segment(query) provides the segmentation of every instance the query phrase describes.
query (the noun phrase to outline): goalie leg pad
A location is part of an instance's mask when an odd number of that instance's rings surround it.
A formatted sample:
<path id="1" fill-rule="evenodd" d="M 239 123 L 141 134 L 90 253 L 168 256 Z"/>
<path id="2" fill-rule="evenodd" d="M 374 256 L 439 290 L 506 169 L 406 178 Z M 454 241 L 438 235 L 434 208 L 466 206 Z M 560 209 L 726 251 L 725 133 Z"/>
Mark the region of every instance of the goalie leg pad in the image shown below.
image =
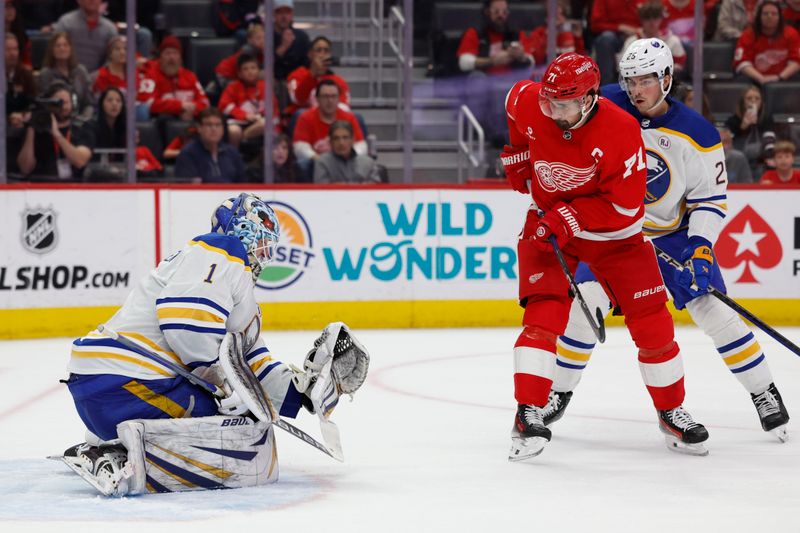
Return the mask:
<path id="1" fill-rule="evenodd" d="M 128 451 L 128 465 L 132 471 L 128 486 L 128 494 L 151 492 L 173 492 L 257 486 L 276 482 L 278 478 L 277 454 L 272 425 L 244 417 L 213 416 L 192 419 L 154 420 L 132 420 L 118 424 L 117 431 L 123 444 Z"/>

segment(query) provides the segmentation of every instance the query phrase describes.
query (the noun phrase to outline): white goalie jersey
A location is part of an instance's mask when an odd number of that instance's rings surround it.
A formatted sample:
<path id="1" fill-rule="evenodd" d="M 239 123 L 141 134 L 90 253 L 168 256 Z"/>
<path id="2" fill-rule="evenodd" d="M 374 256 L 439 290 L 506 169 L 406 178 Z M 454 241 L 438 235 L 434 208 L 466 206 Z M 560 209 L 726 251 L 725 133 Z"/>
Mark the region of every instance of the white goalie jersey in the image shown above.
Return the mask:
<path id="1" fill-rule="evenodd" d="M 260 331 L 260 309 L 255 300 L 252 276 L 244 248 L 236 237 L 218 234 L 207 234 L 194 238 L 183 249 L 162 261 L 130 294 L 122 307 L 105 325 L 112 330 L 151 351 L 182 366 L 190 371 L 200 366 L 207 366 L 217 359 L 220 344 L 227 331 L 240 331 L 251 328 Z M 95 331 L 73 342 L 68 371 L 77 374 L 114 374 L 140 379 L 161 379 L 175 377 L 175 373 L 167 367 L 104 335 Z M 259 336 L 258 341 L 250 348 L 247 359 L 256 374 L 272 359 Z"/>
<path id="2" fill-rule="evenodd" d="M 727 176 L 724 154 L 719 135 L 715 127 L 699 114 L 685 105 L 670 98 L 670 108 L 666 114 L 656 118 L 643 117 L 630 102 L 626 93 L 617 84 L 602 87 L 602 94 L 630 113 L 639 121 L 647 154 L 647 191 L 645 199 L 645 211 L 644 234 L 654 238 L 688 227 L 688 236 L 701 236 L 713 244 L 720 233 L 727 209 L 726 200 Z"/>

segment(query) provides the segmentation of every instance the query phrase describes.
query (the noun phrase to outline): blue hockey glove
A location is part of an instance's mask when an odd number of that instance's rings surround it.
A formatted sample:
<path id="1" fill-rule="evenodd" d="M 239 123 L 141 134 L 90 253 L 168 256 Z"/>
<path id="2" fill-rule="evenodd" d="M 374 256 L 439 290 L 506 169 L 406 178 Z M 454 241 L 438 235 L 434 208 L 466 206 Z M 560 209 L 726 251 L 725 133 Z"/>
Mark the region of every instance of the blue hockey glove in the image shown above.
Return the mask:
<path id="1" fill-rule="evenodd" d="M 703 293 L 707 292 L 711 278 L 714 261 L 714 257 L 712 252 L 711 243 L 702 237 L 696 236 L 689 237 L 689 245 L 682 251 L 681 258 L 681 262 L 688 267 L 679 273 L 678 284 L 682 287 L 694 293 Z"/>

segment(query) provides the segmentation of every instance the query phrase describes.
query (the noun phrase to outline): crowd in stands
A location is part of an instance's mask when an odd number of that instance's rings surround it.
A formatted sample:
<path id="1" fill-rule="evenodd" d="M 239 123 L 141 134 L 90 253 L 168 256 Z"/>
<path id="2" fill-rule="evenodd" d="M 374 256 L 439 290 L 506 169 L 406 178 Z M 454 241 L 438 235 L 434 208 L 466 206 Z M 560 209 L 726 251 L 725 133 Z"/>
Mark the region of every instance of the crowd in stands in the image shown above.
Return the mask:
<path id="1" fill-rule="evenodd" d="M 386 180 L 385 172 L 367 152 L 366 123 L 349 110 L 349 85 L 332 70 L 332 41 L 321 36 L 312 41 L 304 31 L 293 26 L 294 0 L 274 0 L 274 58 L 263 57 L 265 32 L 262 1 L 216 0 L 210 25 L 219 35 L 237 38 L 242 47 L 216 65 L 214 79 L 204 87 L 186 59 L 186 40 L 156 26 L 159 1 L 144 1 L 149 13 L 141 13 L 136 30 L 136 151 L 134 155 L 138 178 L 175 179 L 201 183 L 262 182 L 264 134 L 273 137 L 272 163 L 276 182 L 377 183 Z M 93 0 L 6 0 L 7 132 L 7 170 L 10 176 L 25 180 L 122 181 L 126 180 L 127 110 L 127 50 L 124 24 L 125 2 Z M 44 55 L 34 70 L 31 38 L 46 39 Z M 273 77 L 272 114 L 266 117 L 265 76 Z M 154 151 L 149 146 L 166 147 Z"/>
<path id="2" fill-rule="evenodd" d="M 710 41 L 736 43 L 730 67 L 730 79 L 751 85 L 741 93 L 738 105 L 727 112 L 725 118 L 714 117 L 704 93 L 703 114 L 723 130 L 728 138 L 725 152 L 732 152 L 732 160 L 736 167 L 732 181 L 741 183 L 764 182 L 776 183 L 795 179 L 787 172 L 772 174 L 776 167 L 775 149 L 779 145 L 784 151 L 795 145 L 788 123 L 778 123 L 765 113 L 764 90 L 765 85 L 800 80 L 800 0 L 705 0 L 702 7 L 707 21 L 702 35 Z M 686 67 L 694 43 L 695 21 L 695 0 L 559 0 L 556 22 L 556 45 L 558 53 L 573 51 L 593 54 L 601 70 L 601 84 L 618 83 L 617 66 L 623 49 L 636 38 L 657 37 L 669 46 L 675 61 L 673 96 L 692 106 L 691 73 Z M 505 0 L 484 0 L 481 5 L 483 19 L 481 25 L 464 30 L 457 52 L 462 103 L 468 105 L 484 129 L 489 150 L 499 150 L 505 142 L 497 118 L 503 119 L 503 91 L 495 89 L 510 86 L 506 80 L 540 76 L 546 63 L 547 26 L 525 28 L 513 23 L 516 9 L 522 10 L 522 3 Z"/>
<path id="3" fill-rule="evenodd" d="M 386 170 L 368 154 L 368 124 L 350 109 L 351 93 L 347 80 L 336 73 L 331 40 L 321 35 L 313 39 L 294 25 L 294 0 L 275 0 L 272 31 L 263 25 L 263 2 L 256 0 L 214 0 L 209 30 L 239 43 L 239 49 L 215 65 L 212 81 L 202 84 L 186 51 L 191 37 L 175 35 L 157 23 L 161 0 L 137 0 L 135 111 L 138 132 L 135 159 L 139 178 L 163 177 L 204 182 L 261 182 L 265 163 L 272 165 L 277 182 L 341 182 L 364 183 L 386 181 Z M 9 175 L 28 180 L 125 180 L 127 62 L 124 0 L 6 0 L 7 164 Z M 751 84 L 740 95 L 739 103 L 721 118 L 704 105 L 704 115 L 720 128 L 732 182 L 798 183 L 797 171 L 791 172 L 800 131 L 766 113 L 765 87 L 800 79 L 800 0 L 704 0 L 705 38 L 712 42 L 731 42 L 730 80 Z M 657 37 L 668 43 L 675 61 L 673 96 L 692 105 L 690 56 L 694 43 L 694 0 L 559 0 L 556 16 L 556 52 L 574 51 L 592 54 L 600 65 L 603 84 L 617 82 L 616 64 L 624 47 L 636 38 Z M 540 76 L 546 63 L 547 26 L 521 27 L 514 12 L 522 6 L 520 1 L 486 0 L 480 2 L 482 22 L 464 30 L 451 54 L 461 96 L 484 128 L 489 149 L 499 150 L 506 141 L 504 99 L 508 87 L 517 79 Z M 266 116 L 265 75 L 273 78 L 272 115 Z M 40 61 L 34 65 L 33 40 L 48 39 Z M 263 135 L 273 136 L 272 161 L 264 162 Z M 265 59 L 262 46 L 271 33 L 275 56 Z"/>

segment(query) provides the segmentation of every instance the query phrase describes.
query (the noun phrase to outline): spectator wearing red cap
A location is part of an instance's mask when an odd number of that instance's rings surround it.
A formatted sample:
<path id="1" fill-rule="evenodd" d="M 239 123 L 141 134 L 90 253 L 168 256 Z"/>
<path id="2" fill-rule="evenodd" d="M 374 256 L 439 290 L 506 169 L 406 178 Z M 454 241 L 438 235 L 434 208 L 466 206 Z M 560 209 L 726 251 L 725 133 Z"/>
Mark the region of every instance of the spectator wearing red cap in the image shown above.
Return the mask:
<path id="1" fill-rule="evenodd" d="M 159 48 L 159 58 L 157 67 L 150 68 L 146 74 L 147 79 L 140 83 L 140 90 L 146 94 L 146 100 L 150 105 L 150 114 L 155 115 L 171 116 L 186 120 L 190 120 L 210 105 L 209 101 L 195 74 L 182 66 L 182 47 L 180 42 L 175 36 L 168 36 L 163 39 Z"/>
<path id="2" fill-rule="evenodd" d="M 310 40 L 305 31 L 293 28 L 293 0 L 274 0 L 274 73 L 276 80 L 286 80 L 289 74 L 297 68 L 307 64 Z"/>

